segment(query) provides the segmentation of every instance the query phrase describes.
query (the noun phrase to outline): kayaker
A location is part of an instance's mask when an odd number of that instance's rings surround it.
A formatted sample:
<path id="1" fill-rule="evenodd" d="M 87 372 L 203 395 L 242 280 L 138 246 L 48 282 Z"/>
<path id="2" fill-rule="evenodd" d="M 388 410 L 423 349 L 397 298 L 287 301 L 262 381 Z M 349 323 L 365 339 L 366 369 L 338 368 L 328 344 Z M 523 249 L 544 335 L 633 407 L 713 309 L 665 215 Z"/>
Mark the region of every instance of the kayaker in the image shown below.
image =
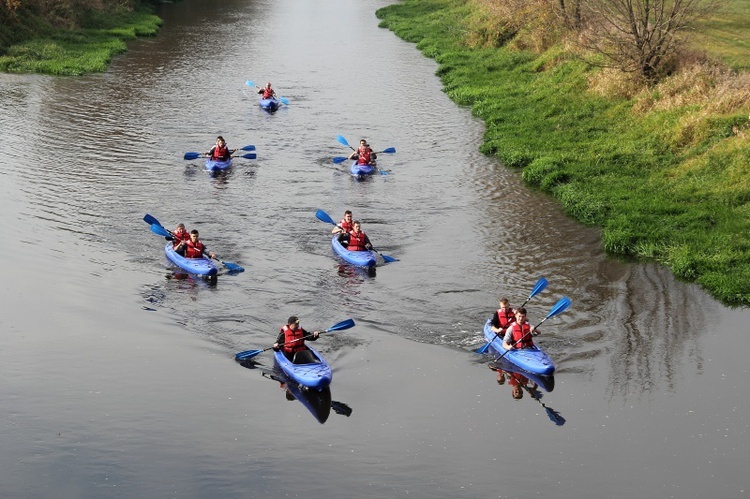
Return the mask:
<path id="1" fill-rule="evenodd" d="M 231 155 L 235 153 L 236 149 L 230 150 L 222 136 L 218 136 L 216 142 L 216 143 L 206 155 L 211 159 L 215 161 L 225 161 L 231 158 Z"/>
<path id="2" fill-rule="evenodd" d="M 271 82 L 267 82 L 265 86 L 258 91 L 258 94 L 262 94 L 262 99 L 267 99 L 276 98 L 276 94 L 275 92 L 271 87 Z"/>
<path id="3" fill-rule="evenodd" d="M 352 211 L 346 210 L 343 217 L 332 231 L 333 234 L 344 233 L 350 232 L 353 228 L 353 216 Z"/>
<path id="4" fill-rule="evenodd" d="M 342 233 L 339 237 L 339 242 L 350 251 L 364 251 L 372 249 L 372 246 L 368 237 L 361 229 L 361 225 L 360 221 L 356 220 L 352 222 L 352 230 L 347 233 Z"/>
<path id="5" fill-rule="evenodd" d="M 203 243 L 199 239 L 199 234 L 198 230 L 194 229 L 190 233 L 190 239 L 184 243 L 185 247 L 184 254 L 185 258 L 201 258 L 207 252 L 210 258 L 214 258 L 216 254 L 208 251 Z"/>
<path id="6" fill-rule="evenodd" d="M 503 297 L 499 303 L 499 308 L 492 317 L 491 326 L 492 331 L 496 333 L 501 333 L 505 331 L 509 325 L 511 323 L 515 321 L 515 314 L 507 298 Z"/>
<path id="7" fill-rule="evenodd" d="M 276 341 L 273 345 L 274 351 L 279 351 L 282 347 L 284 355 L 295 364 L 315 362 L 316 360 L 305 345 L 305 339 L 312 341 L 316 341 L 320 335 L 319 331 L 315 331 L 310 335 L 299 325 L 300 319 L 296 316 L 290 316 L 286 324 L 281 329 Z"/>
<path id="8" fill-rule="evenodd" d="M 365 139 L 361 139 L 359 148 L 351 153 L 348 159 L 356 159 L 358 164 L 363 165 L 375 165 L 377 157 L 376 153 L 371 149 L 369 145 Z"/>
<path id="9" fill-rule="evenodd" d="M 526 317 L 526 309 L 522 307 L 515 311 L 515 320 L 508 328 L 503 339 L 503 346 L 506 350 L 515 349 L 530 348 L 534 346 L 532 336 L 536 334 L 534 326 L 531 326 Z"/>
<path id="10" fill-rule="evenodd" d="M 179 223 L 176 227 L 172 234 L 173 247 L 174 251 L 179 254 L 184 256 L 185 248 L 187 243 L 190 239 L 190 236 L 185 227 L 184 223 Z"/>

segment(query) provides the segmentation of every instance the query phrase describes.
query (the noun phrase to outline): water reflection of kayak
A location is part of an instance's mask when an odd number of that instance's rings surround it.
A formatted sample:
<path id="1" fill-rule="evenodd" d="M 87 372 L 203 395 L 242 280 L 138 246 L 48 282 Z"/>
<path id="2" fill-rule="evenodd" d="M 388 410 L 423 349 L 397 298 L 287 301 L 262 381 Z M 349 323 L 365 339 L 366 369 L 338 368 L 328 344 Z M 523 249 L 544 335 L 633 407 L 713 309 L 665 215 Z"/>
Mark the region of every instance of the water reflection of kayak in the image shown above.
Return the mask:
<path id="1" fill-rule="evenodd" d="M 330 414 L 332 405 L 330 386 L 327 386 L 320 390 L 312 389 L 298 384 L 293 381 L 287 381 L 285 386 L 289 393 L 291 393 L 295 399 L 302 403 L 315 418 L 322 424 L 326 422 Z"/>
<path id="2" fill-rule="evenodd" d="M 545 376 L 527 372 L 506 359 L 503 358 L 488 364 L 490 368 L 495 371 L 500 370 L 510 373 L 518 374 L 524 376 L 535 383 L 544 390 L 548 392 L 552 392 L 554 388 L 555 382 L 553 375 Z"/>

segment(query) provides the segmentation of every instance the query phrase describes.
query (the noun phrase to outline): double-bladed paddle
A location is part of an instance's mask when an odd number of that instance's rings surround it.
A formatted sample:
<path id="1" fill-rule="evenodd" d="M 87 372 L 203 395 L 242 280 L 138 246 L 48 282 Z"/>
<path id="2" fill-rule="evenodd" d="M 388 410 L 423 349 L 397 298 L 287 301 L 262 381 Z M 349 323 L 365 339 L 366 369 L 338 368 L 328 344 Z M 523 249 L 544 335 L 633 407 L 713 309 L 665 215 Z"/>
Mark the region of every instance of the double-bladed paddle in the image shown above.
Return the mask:
<path id="1" fill-rule="evenodd" d="M 278 96 L 274 90 L 274 96 L 285 105 L 289 105 L 289 100 L 283 97 Z M 246 80 L 246 85 L 256 88 L 257 89 L 261 89 L 254 82 L 250 80 Z"/>
<path id="2" fill-rule="evenodd" d="M 273 348 L 274 346 L 259 350 L 251 350 L 240 352 L 235 355 L 235 360 L 240 361 L 247 360 Z M 322 332 L 320 334 L 352 328 L 355 324 L 354 320 L 350 318 L 336 324 Z M 305 339 L 311 338 L 314 334 L 309 334 L 288 343 L 296 342 Z M 284 345 L 283 342 L 280 346 Z"/>
<path id="3" fill-rule="evenodd" d="M 349 159 L 348 157 L 341 156 L 337 156 L 332 159 L 335 164 L 339 164 Z M 390 147 L 381 151 L 375 152 L 375 154 L 387 153 L 390 154 L 395 153 L 396 151 L 395 147 Z"/>
<path id="4" fill-rule="evenodd" d="M 560 299 L 550 311 L 547 316 L 534 327 L 534 331 L 535 330 L 548 319 L 565 311 L 571 304 L 571 300 L 566 296 L 565 296 Z M 524 339 L 530 332 L 525 334 L 518 340 L 511 345 L 511 348 L 495 359 L 495 363 L 496 362 L 506 356 L 509 352 L 513 350 L 513 347 Z"/>
<path id="5" fill-rule="evenodd" d="M 152 232 L 158 235 L 172 239 L 174 239 L 174 234 L 163 226 L 156 218 L 149 214 L 146 214 L 143 219 L 146 223 L 150 224 Z M 214 259 L 218 261 L 228 269 L 233 272 L 243 272 L 245 269 L 241 266 L 232 262 L 226 262 L 220 259 L 218 256 L 214 255 Z"/>
<path id="6" fill-rule="evenodd" d="M 194 152 L 186 152 L 184 155 L 184 160 L 193 160 L 197 159 L 201 157 L 205 157 L 208 155 L 204 153 Z M 249 151 L 255 151 L 256 149 L 255 145 L 248 145 L 236 150 Z M 254 153 L 249 153 L 241 156 L 242 158 L 249 159 L 256 159 L 257 155 Z M 233 158 L 234 153 L 233 151 L 232 156 Z"/>
<path id="7" fill-rule="evenodd" d="M 519 308 L 524 307 L 529 300 L 544 290 L 548 286 L 548 282 L 545 277 L 541 277 L 537 282 L 526 300 Z M 499 336 L 501 332 L 504 332 L 504 329 L 496 333 L 492 340 L 476 350 L 476 353 L 483 354 L 486 352 L 494 340 Z"/>
<path id="8" fill-rule="evenodd" d="M 316 212 L 315 216 L 320 220 L 326 223 L 328 223 L 340 228 L 340 226 L 324 211 L 319 209 Z M 371 248 L 374 252 L 381 256 L 385 262 L 389 263 L 398 261 L 399 260 L 388 255 L 383 254 L 373 248 Z"/>

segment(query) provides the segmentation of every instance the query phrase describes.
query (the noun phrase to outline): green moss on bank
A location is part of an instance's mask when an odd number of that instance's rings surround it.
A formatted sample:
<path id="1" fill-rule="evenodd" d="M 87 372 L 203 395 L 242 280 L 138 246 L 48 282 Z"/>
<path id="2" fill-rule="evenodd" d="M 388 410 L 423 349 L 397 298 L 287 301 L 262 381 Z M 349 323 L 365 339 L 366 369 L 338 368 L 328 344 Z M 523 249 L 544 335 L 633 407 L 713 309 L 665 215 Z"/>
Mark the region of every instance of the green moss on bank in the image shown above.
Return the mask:
<path id="1" fill-rule="evenodd" d="M 559 46 L 541 55 L 505 49 L 468 49 L 463 42 L 467 26 L 464 22 L 472 7 L 462 0 L 408 0 L 377 11 L 383 25 L 439 62 L 438 74 L 444 83 L 446 93 L 458 104 L 470 106 L 473 113 L 487 123 L 482 152 L 497 156 L 508 166 L 522 170 L 525 182 L 558 198 L 569 214 L 584 224 L 601 226 L 604 248 L 611 253 L 635 259 L 652 259 L 667 265 L 677 277 L 697 282 L 717 298 L 729 304 L 750 304 L 750 108 L 724 114 L 690 105 L 646 112 L 634 112 L 635 101 L 597 96 L 587 89 L 593 69 L 570 57 Z"/>
<path id="2" fill-rule="evenodd" d="M 6 32 L 3 39 L 10 42 L 0 57 L 0 71 L 11 72 L 29 72 L 59 75 L 80 75 L 92 72 L 104 72 L 113 56 L 126 51 L 126 42 L 140 36 L 151 36 L 157 33 L 162 21 L 149 11 L 133 12 L 122 10 L 114 12 L 89 12 L 82 18 L 82 27 L 78 29 L 55 28 L 44 23 L 40 19 L 28 16 L 16 21 L 16 28 L 21 32 L 13 35 Z M 25 40 L 14 43 L 18 39 Z"/>

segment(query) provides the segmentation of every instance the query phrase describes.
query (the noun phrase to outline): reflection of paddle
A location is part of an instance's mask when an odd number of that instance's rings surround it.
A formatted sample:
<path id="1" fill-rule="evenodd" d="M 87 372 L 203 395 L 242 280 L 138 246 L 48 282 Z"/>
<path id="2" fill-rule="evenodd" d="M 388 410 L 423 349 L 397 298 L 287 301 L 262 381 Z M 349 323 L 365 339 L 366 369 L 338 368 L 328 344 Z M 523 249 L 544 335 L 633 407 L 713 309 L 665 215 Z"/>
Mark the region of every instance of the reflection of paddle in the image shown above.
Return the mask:
<path id="1" fill-rule="evenodd" d="M 537 282 L 530 294 L 526 300 L 519 308 L 521 308 L 525 306 L 531 298 L 538 294 L 546 288 L 549 282 L 542 276 Z M 500 334 L 500 333 L 505 331 L 505 329 L 501 329 L 501 331 L 497 332 L 493 338 L 487 343 L 478 349 L 477 348 L 476 353 L 482 354 L 486 352 L 492 343 Z"/>
<path id="2" fill-rule="evenodd" d="M 273 348 L 274 346 L 259 350 L 252 350 L 240 352 L 235 355 L 235 360 L 240 361 L 247 360 Z M 320 333 L 321 334 L 341 330 L 349 329 L 355 325 L 354 319 L 347 319 L 340 322 Z M 310 339 L 314 334 L 309 334 L 288 343 L 298 342 L 303 339 Z M 281 347 L 284 344 L 280 344 Z"/>
<path id="3" fill-rule="evenodd" d="M 534 327 L 534 331 L 535 330 L 548 319 L 566 310 L 570 306 L 571 300 L 565 296 L 560 299 L 550 311 L 547 316 Z M 511 345 L 511 348 L 495 359 L 495 363 L 496 362 L 506 356 L 509 352 L 513 350 L 513 347 L 523 340 L 530 332 L 525 334 L 518 340 Z"/>
<path id="4" fill-rule="evenodd" d="M 531 389 L 524 385 L 519 385 L 529 393 L 530 397 L 538 402 L 544 407 L 549 419 L 553 422 L 558 426 L 564 425 L 566 421 L 558 412 L 551 408 L 545 405 L 541 400 L 541 396 L 535 396 L 535 393 Z"/>

